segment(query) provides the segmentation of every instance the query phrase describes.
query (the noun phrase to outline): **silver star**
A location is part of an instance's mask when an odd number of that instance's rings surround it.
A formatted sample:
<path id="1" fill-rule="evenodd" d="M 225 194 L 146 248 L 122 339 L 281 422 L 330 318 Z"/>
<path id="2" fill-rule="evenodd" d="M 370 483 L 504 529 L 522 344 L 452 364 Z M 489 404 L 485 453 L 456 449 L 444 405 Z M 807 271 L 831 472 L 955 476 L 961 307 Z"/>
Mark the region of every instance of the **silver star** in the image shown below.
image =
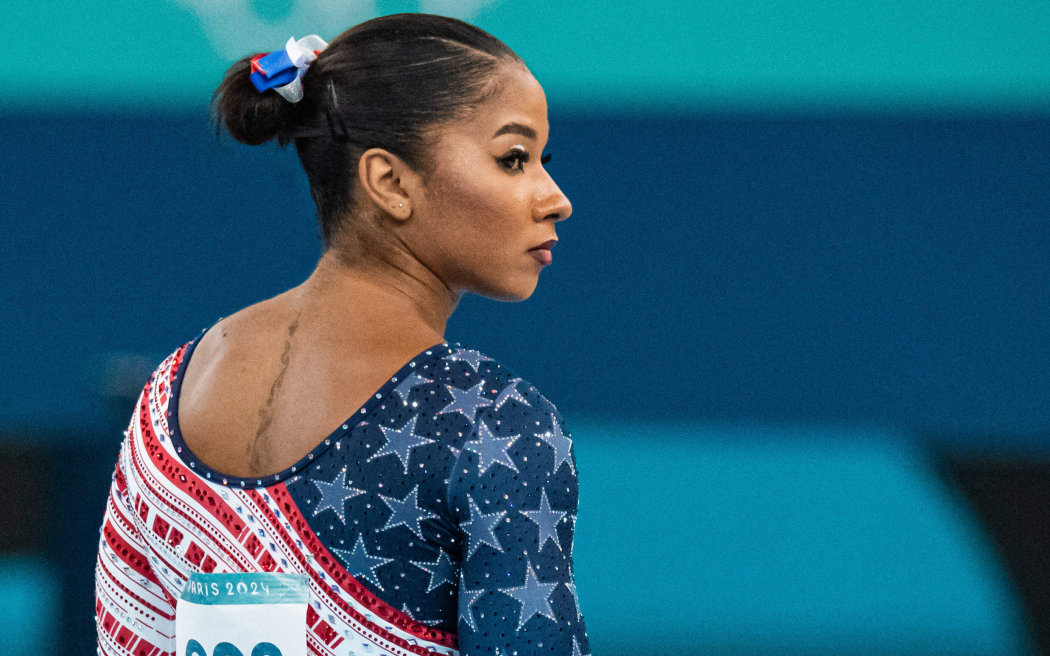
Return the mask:
<path id="1" fill-rule="evenodd" d="M 368 492 L 347 485 L 347 473 L 345 468 L 342 472 L 342 482 L 338 484 L 339 474 L 331 482 L 315 479 L 309 479 L 322 495 L 320 500 L 312 515 L 316 516 L 322 511 L 328 508 L 332 509 L 339 518 L 340 522 L 345 525 L 345 501 Z"/>
<path id="2" fill-rule="evenodd" d="M 421 376 L 413 372 L 394 388 L 396 392 L 400 395 L 404 404 L 407 404 L 409 400 L 409 395 L 412 387 L 423 384 L 433 382 L 432 380 Z"/>
<path id="3" fill-rule="evenodd" d="M 374 584 L 382 592 L 383 588 L 377 579 L 373 570 L 395 559 L 374 556 L 367 553 L 363 540 L 363 535 L 359 533 L 352 551 L 333 548 L 332 550 L 341 557 L 347 570 L 356 577 L 362 576 Z"/>
<path id="4" fill-rule="evenodd" d="M 573 581 L 564 583 L 571 593 L 576 612 L 576 617 L 578 621 L 581 613 L 579 605 L 575 582 Z"/>
<path id="5" fill-rule="evenodd" d="M 473 425 L 477 409 L 481 407 L 492 405 L 492 400 L 483 396 L 484 381 L 483 380 L 467 390 L 463 390 L 453 385 L 444 385 L 452 395 L 454 399 L 437 414 L 456 412 L 463 414 Z"/>
<path id="6" fill-rule="evenodd" d="M 422 540 L 420 520 L 432 518 L 437 516 L 425 512 L 421 515 L 418 505 L 418 484 L 401 500 L 383 495 L 379 495 L 392 511 L 392 513 L 387 522 L 380 530 L 389 530 L 399 525 L 405 525 Z"/>
<path id="7" fill-rule="evenodd" d="M 467 625 L 471 627 L 474 631 L 478 630 L 472 613 L 473 607 L 479 597 L 487 591 L 485 587 L 475 590 L 470 590 L 464 587 L 460 591 L 470 593 L 470 596 L 465 598 L 461 593 L 459 597 L 459 603 L 461 607 L 465 608 L 465 612 L 461 614 L 461 618 L 465 614 Z"/>
<path id="8" fill-rule="evenodd" d="M 566 516 L 567 511 L 551 511 L 545 488 L 541 488 L 540 510 L 520 511 L 539 526 L 539 537 L 538 544 L 541 551 L 548 539 L 552 539 L 561 552 L 561 547 L 555 526 Z"/>
<path id="9" fill-rule="evenodd" d="M 570 454 L 572 440 L 564 435 L 557 417 L 552 413 L 546 413 L 550 416 L 552 424 L 552 430 L 534 434 L 549 444 L 555 450 L 555 456 L 554 467 L 555 471 L 559 468 L 562 462 L 568 461 L 573 474 L 576 473 Z"/>
<path id="10" fill-rule="evenodd" d="M 493 528 L 507 511 L 498 510 L 488 514 L 483 515 L 468 492 L 468 499 L 470 507 L 470 521 L 461 523 L 461 527 L 468 533 L 468 550 L 466 559 L 470 558 L 478 547 L 483 543 L 487 544 L 502 552 L 502 547 L 493 532 Z"/>
<path id="11" fill-rule="evenodd" d="M 548 600 L 553 589 L 561 583 L 541 583 L 532 570 L 531 562 L 527 559 L 527 570 L 524 585 L 512 588 L 501 588 L 500 591 L 516 599 L 521 605 L 521 611 L 519 617 L 519 622 L 516 630 L 520 631 L 523 625 L 534 616 L 537 612 L 553 621 L 557 621 Z"/>
<path id="12" fill-rule="evenodd" d="M 414 434 L 414 427 L 420 415 L 415 415 L 400 428 L 380 427 L 387 441 L 383 448 L 368 458 L 368 462 L 382 456 L 392 454 L 397 456 L 401 462 L 405 473 L 407 476 L 410 453 L 413 448 L 436 441 L 432 439 L 420 436 Z"/>
<path id="13" fill-rule="evenodd" d="M 483 419 L 477 425 L 478 438 L 465 443 L 463 448 L 478 454 L 479 460 L 480 473 L 484 474 L 493 465 L 498 462 L 503 464 L 517 472 L 520 472 L 511 459 L 507 451 L 511 443 L 517 440 L 521 435 L 515 435 L 503 438 L 497 437 L 490 430 Z"/>
<path id="14" fill-rule="evenodd" d="M 407 615 L 415 621 L 426 624 L 432 624 L 441 620 L 426 619 L 415 615 L 409 610 L 407 602 L 403 602 L 401 610 Z M 417 644 L 416 640 L 410 637 L 409 642 L 413 644 Z M 421 613 L 418 608 L 416 612 Z"/>
<path id="15" fill-rule="evenodd" d="M 458 348 L 442 358 L 443 359 L 453 361 L 464 361 L 471 365 L 471 366 L 476 373 L 479 369 L 480 361 L 492 359 L 477 351 L 472 349 Z"/>
<path id="16" fill-rule="evenodd" d="M 521 378 L 514 378 L 511 382 L 502 389 L 494 402 L 494 408 L 499 409 L 509 399 L 513 399 L 524 405 L 531 407 L 524 397 L 518 392 L 516 384 L 522 380 Z"/>
<path id="17" fill-rule="evenodd" d="M 432 562 L 426 561 L 409 561 L 429 574 L 429 580 L 426 592 L 429 593 L 441 585 L 447 583 L 457 586 L 457 568 L 455 564 L 444 550 L 441 549 L 437 560 Z"/>
<path id="18" fill-rule="evenodd" d="M 556 406 L 546 397 L 534 386 L 530 385 L 529 391 L 533 392 L 543 403 L 547 405 L 556 412 L 557 410 Z"/>
<path id="19" fill-rule="evenodd" d="M 577 638 L 574 634 L 572 638 L 573 642 L 573 649 L 572 656 L 586 656 L 581 653 Z"/>

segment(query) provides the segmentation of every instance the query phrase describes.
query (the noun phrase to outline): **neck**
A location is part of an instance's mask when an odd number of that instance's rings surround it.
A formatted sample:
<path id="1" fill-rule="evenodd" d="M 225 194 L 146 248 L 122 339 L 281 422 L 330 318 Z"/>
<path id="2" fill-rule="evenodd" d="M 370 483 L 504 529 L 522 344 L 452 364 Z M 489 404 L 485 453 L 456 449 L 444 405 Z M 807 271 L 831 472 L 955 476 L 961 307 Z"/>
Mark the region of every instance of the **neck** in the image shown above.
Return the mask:
<path id="1" fill-rule="evenodd" d="M 398 340 L 420 340 L 429 344 L 443 341 L 447 323 L 461 295 L 448 288 L 435 274 L 413 258 L 403 257 L 397 265 L 365 257 L 357 257 L 350 263 L 333 248 L 323 255 L 309 278 L 292 290 L 300 307 L 334 325 L 349 328 L 356 327 L 367 328 L 370 333 Z"/>

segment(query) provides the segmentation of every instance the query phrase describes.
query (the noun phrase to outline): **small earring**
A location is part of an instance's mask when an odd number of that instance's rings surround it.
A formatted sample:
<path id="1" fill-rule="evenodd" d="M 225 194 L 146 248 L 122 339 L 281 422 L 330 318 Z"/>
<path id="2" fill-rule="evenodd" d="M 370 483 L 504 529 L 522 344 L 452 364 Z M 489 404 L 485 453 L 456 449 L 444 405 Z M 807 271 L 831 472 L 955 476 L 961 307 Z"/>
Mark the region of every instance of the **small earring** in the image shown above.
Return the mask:
<path id="1" fill-rule="evenodd" d="M 399 207 L 403 207 L 403 203 L 399 203 Z"/>

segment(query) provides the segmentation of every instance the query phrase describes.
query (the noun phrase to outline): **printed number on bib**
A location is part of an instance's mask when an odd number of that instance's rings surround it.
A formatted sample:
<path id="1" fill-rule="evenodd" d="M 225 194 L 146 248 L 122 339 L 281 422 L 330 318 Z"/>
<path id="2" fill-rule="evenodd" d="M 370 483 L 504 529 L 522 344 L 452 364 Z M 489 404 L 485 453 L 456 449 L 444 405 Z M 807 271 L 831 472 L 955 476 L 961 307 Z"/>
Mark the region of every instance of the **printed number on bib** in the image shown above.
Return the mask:
<path id="1" fill-rule="evenodd" d="M 196 639 L 190 639 L 187 644 L 184 656 L 244 656 L 241 650 L 229 642 L 223 642 L 218 644 L 210 655 Z M 280 650 L 272 643 L 264 642 L 256 645 L 252 650 L 249 656 L 283 656 Z"/>

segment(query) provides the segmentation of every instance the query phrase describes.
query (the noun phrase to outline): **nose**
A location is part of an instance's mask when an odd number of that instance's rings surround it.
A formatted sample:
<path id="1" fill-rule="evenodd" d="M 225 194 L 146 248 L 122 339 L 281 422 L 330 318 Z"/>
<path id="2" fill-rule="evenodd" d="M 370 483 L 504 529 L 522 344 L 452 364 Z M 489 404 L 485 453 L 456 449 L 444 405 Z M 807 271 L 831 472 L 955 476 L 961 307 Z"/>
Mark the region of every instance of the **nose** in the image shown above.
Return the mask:
<path id="1" fill-rule="evenodd" d="M 543 220 L 550 219 L 556 222 L 568 218 L 572 211 L 572 206 L 569 200 L 552 180 L 550 180 L 550 186 L 542 196 L 534 204 L 534 218 L 539 221 Z"/>

